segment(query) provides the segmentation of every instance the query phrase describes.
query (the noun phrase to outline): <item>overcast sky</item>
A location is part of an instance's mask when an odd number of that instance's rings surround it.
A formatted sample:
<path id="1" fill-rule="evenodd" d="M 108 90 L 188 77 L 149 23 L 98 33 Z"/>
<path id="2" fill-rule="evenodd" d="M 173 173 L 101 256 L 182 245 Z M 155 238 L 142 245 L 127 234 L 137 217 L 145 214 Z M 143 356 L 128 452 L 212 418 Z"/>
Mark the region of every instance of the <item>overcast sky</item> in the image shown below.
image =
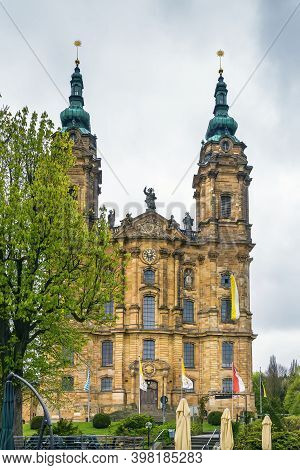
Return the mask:
<path id="1" fill-rule="evenodd" d="M 60 125 L 59 114 L 66 106 L 75 56 L 74 39 L 80 39 L 84 45 L 80 48 L 81 69 L 84 80 L 85 109 L 91 114 L 92 132 L 97 134 L 99 149 L 102 153 L 103 183 L 101 201 L 108 207 L 116 206 L 119 219 L 130 209 L 134 216 L 144 208 L 144 185 L 155 187 L 160 214 L 169 215 L 171 205 L 175 206 L 173 212 L 179 221 L 184 209 L 193 211 L 192 177 L 197 171 L 197 158 L 213 109 L 218 66 L 216 51 L 221 48 L 226 51 L 223 64 L 225 80 L 229 88 L 228 101 L 233 104 L 230 113 L 240 125 L 236 134 L 247 146 L 246 153 L 250 164 L 254 167 L 250 189 L 250 219 L 253 224 L 252 238 L 255 243 L 251 268 L 251 309 L 253 313 L 253 328 L 258 337 L 253 344 L 254 368 L 266 368 L 271 354 L 275 354 L 279 362 L 287 367 L 293 358 L 300 360 L 300 328 L 299 295 L 300 261 L 299 212 L 300 200 L 299 109 L 300 97 L 299 76 L 300 72 L 299 51 L 300 9 L 298 0 L 226 0 L 97 0 L 47 0 L 5 0 L 0 3 L 1 58 L 0 89 L 2 101 L 14 111 L 26 105 L 39 112 L 46 110 L 56 125 Z"/>

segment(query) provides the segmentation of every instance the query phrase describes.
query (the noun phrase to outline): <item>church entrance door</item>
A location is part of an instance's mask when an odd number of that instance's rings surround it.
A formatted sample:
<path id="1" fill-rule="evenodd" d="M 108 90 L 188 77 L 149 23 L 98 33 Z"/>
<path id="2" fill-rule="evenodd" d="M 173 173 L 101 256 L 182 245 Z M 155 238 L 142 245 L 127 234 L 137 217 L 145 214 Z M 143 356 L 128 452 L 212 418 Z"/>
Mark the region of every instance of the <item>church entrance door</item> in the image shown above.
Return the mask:
<path id="1" fill-rule="evenodd" d="M 144 411 L 148 411 L 157 410 L 158 406 L 158 384 L 156 381 L 152 380 L 146 380 L 147 384 L 147 391 L 143 391 L 143 390 L 140 391 L 141 395 L 141 410 Z"/>

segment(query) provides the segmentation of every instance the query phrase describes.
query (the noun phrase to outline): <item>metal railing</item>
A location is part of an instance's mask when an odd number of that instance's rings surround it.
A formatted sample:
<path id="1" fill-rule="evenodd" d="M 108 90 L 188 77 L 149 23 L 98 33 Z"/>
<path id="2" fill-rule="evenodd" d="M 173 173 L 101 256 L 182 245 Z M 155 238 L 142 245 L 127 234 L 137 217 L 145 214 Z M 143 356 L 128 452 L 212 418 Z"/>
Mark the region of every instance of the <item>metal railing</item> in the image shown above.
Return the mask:
<path id="1" fill-rule="evenodd" d="M 49 436 L 43 436 L 40 449 L 51 450 L 49 449 L 64 450 L 81 450 L 96 449 L 100 450 L 109 449 L 127 450 L 136 449 L 144 449 L 145 445 L 145 441 L 144 437 L 128 436 L 100 435 L 84 435 L 62 436 L 53 435 L 53 446 L 51 443 Z M 36 450 L 38 445 L 39 437 L 37 434 L 32 436 L 14 436 L 15 448 L 17 450 Z"/>
<path id="2" fill-rule="evenodd" d="M 217 431 L 217 428 L 215 428 L 209 439 L 207 443 L 203 445 L 202 450 L 209 449 L 209 445 L 214 435 Z"/>

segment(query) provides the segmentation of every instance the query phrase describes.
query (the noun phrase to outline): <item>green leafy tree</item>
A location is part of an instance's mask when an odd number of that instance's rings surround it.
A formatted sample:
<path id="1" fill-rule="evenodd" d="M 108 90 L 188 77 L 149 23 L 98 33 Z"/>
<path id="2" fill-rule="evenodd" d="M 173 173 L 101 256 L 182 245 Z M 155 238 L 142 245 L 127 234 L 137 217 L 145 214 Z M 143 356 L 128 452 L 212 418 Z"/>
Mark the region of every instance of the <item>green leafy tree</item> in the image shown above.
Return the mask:
<path id="1" fill-rule="evenodd" d="M 289 412 L 292 415 L 300 415 L 300 368 L 298 368 L 297 373 L 295 373 L 288 387 L 284 402 L 285 407 Z"/>
<path id="2" fill-rule="evenodd" d="M 42 382 L 43 372 L 49 375 L 59 361 L 57 351 L 61 350 L 62 345 L 79 349 L 81 340 L 77 330 L 87 331 L 113 321 L 104 314 L 104 303 L 113 298 L 118 303 L 122 299 L 123 270 L 118 246 L 112 244 L 109 230 L 103 215 L 89 229 L 84 215 L 79 212 L 77 200 L 70 188 L 71 184 L 68 173 L 74 162 L 72 143 L 66 133 L 54 132 L 53 124 L 45 113 L 39 118 L 35 112 L 30 116 L 27 108 L 12 115 L 7 108 L 0 110 L 0 352 L 2 383 L 10 371 Z M 16 384 L 15 390 L 16 396 L 15 433 L 22 434 L 22 393 L 20 385 Z"/>

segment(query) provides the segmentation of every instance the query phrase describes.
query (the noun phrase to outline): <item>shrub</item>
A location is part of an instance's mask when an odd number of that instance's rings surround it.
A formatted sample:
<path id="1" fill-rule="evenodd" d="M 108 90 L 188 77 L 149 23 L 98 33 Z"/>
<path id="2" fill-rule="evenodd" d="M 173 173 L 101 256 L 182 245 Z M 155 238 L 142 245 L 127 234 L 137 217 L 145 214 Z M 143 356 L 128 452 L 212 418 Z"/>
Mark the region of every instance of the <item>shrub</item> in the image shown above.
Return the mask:
<path id="1" fill-rule="evenodd" d="M 60 420 L 53 425 L 53 433 L 54 435 L 65 436 L 79 434 L 81 434 L 81 431 L 79 431 L 78 426 L 74 425 L 72 420 L 69 420 L 61 418 Z"/>
<path id="2" fill-rule="evenodd" d="M 40 430 L 41 428 L 42 423 L 44 418 L 44 416 L 36 416 L 32 418 L 30 422 L 30 429 L 35 430 Z"/>
<path id="3" fill-rule="evenodd" d="M 109 426 L 111 423 L 111 419 L 109 415 L 102 413 L 97 413 L 99 414 L 95 414 L 93 418 L 93 427 L 98 429 L 105 428 L 109 427 Z"/>
<path id="4" fill-rule="evenodd" d="M 129 416 L 131 417 L 126 418 L 120 422 L 115 431 L 116 434 L 127 435 L 133 435 L 146 434 L 147 430 L 146 431 L 145 424 L 148 422 L 154 423 L 154 419 L 150 416 L 141 414 L 141 415 L 136 414 L 134 415 Z"/>
<path id="5" fill-rule="evenodd" d="M 284 422 L 288 431 L 293 431 L 300 430 L 300 416 L 288 416 L 284 418 Z"/>
<path id="6" fill-rule="evenodd" d="M 262 449 L 262 420 L 258 420 L 253 423 L 247 426 L 240 426 L 240 430 L 234 440 L 235 444 L 234 448 L 241 450 L 258 450 Z M 300 448 L 300 431 L 295 431 L 291 432 L 285 431 L 277 431 L 272 427 L 272 450 L 291 450 Z"/>
<path id="7" fill-rule="evenodd" d="M 209 424 L 217 426 L 221 424 L 221 420 L 222 412 L 220 411 L 213 411 L 208 414 L 208 418 L 207 419 Z"/>
<path id="8" fill-rule="evenodd" d="M 191 425 L 191 434 L 194 435 L 198 435 L 203 433 L 203 423 L 198 419 L 196 419 Z"/>

